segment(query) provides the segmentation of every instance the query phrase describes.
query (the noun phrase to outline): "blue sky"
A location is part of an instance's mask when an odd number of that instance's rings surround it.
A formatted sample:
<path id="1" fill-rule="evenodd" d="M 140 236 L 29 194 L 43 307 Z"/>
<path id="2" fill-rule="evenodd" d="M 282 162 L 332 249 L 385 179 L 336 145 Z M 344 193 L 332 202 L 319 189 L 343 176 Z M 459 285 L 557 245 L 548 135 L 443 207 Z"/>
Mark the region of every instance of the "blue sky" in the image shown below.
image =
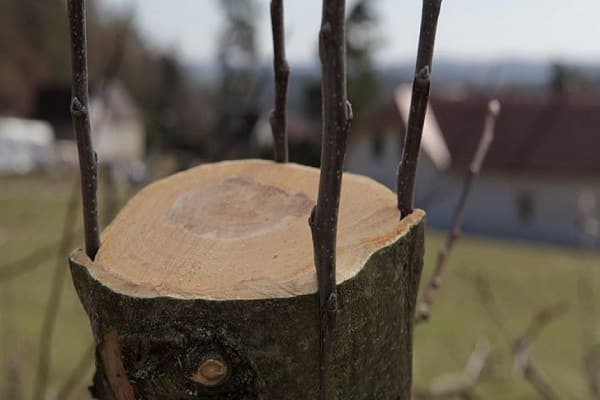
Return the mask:
<path id="1" fill-rule="evenodd" d="M 600 62 L 600 0 L 444 0 L 439 26 L 436 57 L 473 58 L 480 60 L 503 58 L 528 58 L 583 62 Z M 210 62 L 214 60 L 216 40 L 221 17 L 217 5 L 218 0 L 101 0 L 104 4 L 116 10 L 133 8 L 136 22 L 143 32 L 156 46 L 174 50 L 188 62 Z M 381 32 L 385 41 L 376 56 L 378 61 L 387 64 L 411 60 L 415 55 L 421 4 L 420 0 L 373 0 L 380 18 Z M 321 0 L 285 0 L 286 38 L 288 57 L 292 62 L 308 63 L 315 60 L 317 35 L 321 13 Z M 269 21 L 269 0 L 257 0 L 261 11 L 259 19 L 259 44 L 262 58 L 269 62 L 271 41 Z M 349 7 L 355 2 L 348 0 Z"/>

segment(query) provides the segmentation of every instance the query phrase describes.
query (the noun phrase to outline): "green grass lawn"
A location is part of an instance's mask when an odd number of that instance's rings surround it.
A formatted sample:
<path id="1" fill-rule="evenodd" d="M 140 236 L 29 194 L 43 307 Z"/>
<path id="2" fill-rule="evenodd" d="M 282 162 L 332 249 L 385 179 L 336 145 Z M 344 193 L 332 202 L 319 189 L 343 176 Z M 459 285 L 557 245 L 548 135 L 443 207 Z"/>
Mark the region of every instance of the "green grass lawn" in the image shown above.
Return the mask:
<path id="1" fill-rule="evenodd" d="M 535 311 L 541 307 L 567 300 L 570 307 L 566 315 L 549 325 L 535 343 L 533 351 L 538 365 L 553 384 L 568 398 L 587 398 L 582 369 L 582 316 L 578 285 L 582 266 L 589 266 L 585 281 L 600 289 L 600 255 L 582 253 L 569 249 L 468 237 L 459 240 L 447 267 L 443 288 L 436 298 L 431 321 L 415 328 L 415 378 L 417 386 L 423 386 L 441 374 L 461 371 L 478 338 L 488 338 L 492 344 L 490 368 L 477 387 L 477 393 L 485 399 L 533 399 L 538 398 L 531 388 L 513 373 L 511 356 L 506 342 L 482 305 L 469 276 L 479 272 L 488 279 L 508 319 L 509 329 L 520 334 Z M 58 259 L 62 268 L 66 268 L 66 255 L 53 252 L 35 269 L 13 280 L 0 282 L 0 399 L 8 382 L 19 382 L 24 392 L 29 395 L 35 371 L 41 323 L 47 301 L 51 278 Z M 66 206 L 73 180 L 69 178 L 54 179 L 33 176 L 24 178 L 0 177 L 0 267 L 22 258 L 37 248 L 56 242 L 60 239 Z M 56 329 L 52 343 L 52 362 L 48 394 L 51 399 L 92 341 L 88 323 L 67 275 Z M 428 277 L 437 251 L 443 240 L 442 232 L 428 232 L 424 277 Z M 89 381 L 90 372 L 74 398 L 85 398 L 85 386 Z M 600 295 L 594 301 L 600 303 Z"/>

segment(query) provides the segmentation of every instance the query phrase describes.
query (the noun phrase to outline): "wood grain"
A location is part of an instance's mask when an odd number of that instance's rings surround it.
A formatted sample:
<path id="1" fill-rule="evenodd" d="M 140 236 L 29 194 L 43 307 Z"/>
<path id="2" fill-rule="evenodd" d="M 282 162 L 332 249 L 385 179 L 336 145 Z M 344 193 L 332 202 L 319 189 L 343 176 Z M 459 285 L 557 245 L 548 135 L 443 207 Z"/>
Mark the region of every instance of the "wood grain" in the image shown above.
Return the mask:
<path id="1" fill-rule="evenodd" d="M 96 278 L 119 292 L 143 297 L 168 296 L 179 298 L 240 299 L 281 298 L 317 292 L 317 287 L 310 231 L 307 221 L 316 196 L 319 174 L 317 169 L 297 165 L 255 160 L 245 160 L 204 165 L 152 184 L 132 199 L 102 235 L 103 244 L 90 271 Z M 337 284 L 356 275 L 375 251 L 397 240 L 413 222 L 398 222 L 394 193 L 383 186 L 365 177 L 346 174 L 343 187 L 339 223 Z"/>

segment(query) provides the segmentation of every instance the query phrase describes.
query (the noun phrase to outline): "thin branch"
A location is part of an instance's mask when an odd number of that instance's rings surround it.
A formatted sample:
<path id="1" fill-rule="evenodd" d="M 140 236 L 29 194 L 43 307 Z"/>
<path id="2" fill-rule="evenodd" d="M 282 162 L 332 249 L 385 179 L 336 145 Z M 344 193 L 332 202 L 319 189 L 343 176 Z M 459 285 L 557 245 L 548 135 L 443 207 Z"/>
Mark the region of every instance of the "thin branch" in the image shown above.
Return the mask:
<path id="1" fill-rule="evenodd" d="M 93 365 L 94 355 L 94 345 L 90 344 L 73 370 L 65 382 L 59 390 L 55 398 L 57 400 L 65 400 L 69 399 L 82 380 L 89 369 Z"/>
<path id="2" fill-rule="evenodd" d="M 488 363 L 491 347 L 489 341 L 481 339 L 477 342 L 475 347 L 468 360 L 462 373 L 442 376 L 434 381 L 426 388 L 417 390 L 415 394 L 417 398 L 426 399 L 449 398 L 455 396 L 459 396 L 465 398 L 474 398 L 473 392 L 475 387 L 479 381 L 482 374 Z"/>
<path id="3" fill-rule="evenodd" d="M 106 90 L 110 82 L 114 80 L 119 71 L 122 63 L 125 45 L 130 31 L 133 16 L 131 15 L 127 20 L 122 29 L 117 33 L 113 49 L 103 73 L 103 79 L 100 90 L 101 100 L 105 109 L 108 107 L 108 99 L 106 94 Z M 58 243 L 53 244 L 34 250 L 32 253 L 19 260 L 5 264 L 0 266 L 0 282 L 17 278 L 26 273 L 34 270 L 42 264 L 40 261 L 48 258 L 49 254 L 55 251 Z M 107 202 L 104 209 L 105 213 L 104 219 L 106 225 L 111 222 L 118 210 L 118 200 L 115 194 L 115 181 L 110 169 L 108 167 L 106 172 Z M 107 121 L 107 113 L 103 113 L 101 120 L 97 122 L 96 127 L 99 130 Z M 77 231 L 77 236 L 84 232 Z"/>
<path id="4" fill-rule="evenodd" d="M 402 159 L 398 171 L 398 181 L 397 185 L 398 207 L 402 217 L 410 214 L 413 210 L 415 179 L 416 171 L 429 95 L 431 82 L 431 70 L 437 26 L 442 0 L 423 0 L 422 16 L 414 82 L 413 84 L 410 111 L 408 121 Z"/>
<path id="5" fill-rule="evenodd" d="M 24 399 L 22 391 L 24 385 L 23 376 L 30 376 L 23 369 L 22 361 L 24 356 L 18 352 L 19 348 L 15 333 L 14 313 L 11 313 L 15 302 L 14 292 L 9 284 L 4 284 L 0 289 L 0 389 L 0 398 L 19 400 Z"/>
<path id="6" fill-rule="evenodd" d="M 273 39 L 274 57 L 273 65 L 274 67 L 275 91 L 275 104 L 269 119 L 272 131 L 274 143 L 274 159 L 278 162 L 287 162 L 289 157 L 288 152 L 288 140 L 286 130 L 286 103 L 288 83 L 290 72 L 290 68 L 286 59 L 285 50 L 284 11 L 283 0 L 271 0 L 271 18 Z"/>
<path id="7" fill-rule="evenodd" d="M 98 218 L 98 210 L 97 189 L 98 185 L 97 156 L 92 147 L 89 108 L 87 50 L 85 4 L 85 0 L 68 0 L 71 42 L 72 70 L 72 91 L 71 112 L 78 150 L 81 179 L 81 189 L 83 208 L 85 244 L 87 254 L 93 261 L 100 245 Z"/>
<path id="8" fill-rule="evenodd" d="M 57 243 L 52 243 L 50 245 L 36 249 L 31 253 L 19 260 L 13 261 L 1 266 L 0 267 L 0 282 L 11 280 L 34 270 L 43 264 L 41 261 L 45 259 L 56 249 Z"/>
<path id="9" fill-rule="evenodd" d="M 532 342 L 537 338 L 548 324 L 564 314 L 568 311 L 568 305 L 565 303 L 558 303 L 553 305 L 542 308 L 536 313 L 534 315 L 532 319 L 522 335 L 514 341 L 513 346 L 517 348 L 529 347 Z"/>
<path id="10" fill-rule="evenodd" d="M 37 370 L 34 382 L 33 400 L 44 400 L 49 372 L 52 340 L 61 296 L 67 270 L 64 257 L 70 251 L 74 241 L 74 236 L 77 219 L 78 205 L 78 185 L 76 181 L 68 203 L 64 220 L 62 236 L 60 245 L 58 249 L 57 259 L 51 284 L 51 291 L 47 302 L 45 315 L 40 335 L 39 353 Z"/>
<path id="11" fill-rule="evenodd" d="M 441 286 L 442 278 L 446 263 L 456 241 L 460 237 L 462 223 L 466 204 L 474 182 L 476 178 L 479 174 L 483 163 L 494 138 L 495 124 L 500 111 L 500 103 L 496 100 L 491 100 L 488 105 L 488 110 L 483 131 L 476 151 L 468 171 L 463 182 L 462 191 L 454 213 L 452 226 L 448 233 L 444 247 L 439 252 L 434 270 L 426 288 L 415 318 L 415 323 L 423 322 L 429 319 L 432 304 L 435 295 Z"/>
<path id="12" fill-rule="evenodd" d="M 528 359 L 523 371 L 523 376 L 544 400 L 561 400 L 564 398 L 557 393 L 557 392 L 550 384 L 547 380 L 541 373 L 541 372 L 528 354 Z"/>
<path id="13" fill-rule="evenodd" d="M 41 265 L 40 261 L 46 258 L 56 247 L 56 242 L 51 244 L 37 249 L 26 256 L 18 260 L 9 262 L 0 266 L 0 282 L 7 281 L 18 277 L 26 273 L 35 269 Z"/>
<path id="14" fill-rule="evenodd" d="M 600 344 L 596 339 L 597 312 L 596 299 L 592 276 L 593 268 L 587 262 L 579 267 L 578 280 L 578 289 L 582 330 L 581 341 L 583 357 L 583 366 L 589 393 L 592 399 L 600 400 Z M 600 237 L 596 228 L 600 221 L 595 215 L 598 207 L 596 195 L 591 192 L 581 192 L 578 201 L 578 224 L 580 231 L 582 248 L 593 247 Z"/>
<path id="15" fill-rule="evenodd" d="M 597 344 L 594 346 L 586 349 L 584 355 L 584 360 L 583 360 L 585 375 L 588 385 L 588 389 L 592 399 L 596 400 L 600 400 L 600 344 Z"/>
<path id="16" fill-rule="evenodd" d="M 332 335 L 336 321 L 337 307 L 336 268 L 336 247 L 337 225 L 346 141 L 352 118 L 351 106 L 347 99 L 346 74 L 345 5 L 345 0 L 323 0 L 322 22 L 319 37 L 319 50 L 322 72 L 322 142 L 321 165 L 317 204 L 311 214 L 309 221 L 313 240 L 315 264 L 317 273 L 319 295 L 320 335 L 320 384 L 319 395 L 321 400 L 325 400 L 327 392 L 327 374 Z"/>
<path id="17" fill-rule="evenodd" d="M 539 334 L 545 326 L 566 312 L 566 306 L 562 303 L 560 303 L 543 308 L 535 314 L 523 335 L 513 339 L 507 327 L 507 321 L 501 311 L 497 301 L 491 290 L 488 282 L 482 276 L 477 276 L 475 281 L 477 291 L 482 301 L 483 305 L 502 332 L 510 345 L 515 361 L 515 365 L 525 379 L 537 392 L 544 400 L 561 400 L 563 399 L 541 373 L 530 354 L 530 347 L 532 342 Z"/>
<path id="18" fill-rule="evenodd" d="M 558 304 L 545 307 L 535 313 L 529 325 L 521 336 L 512 341 L 512 349 L 515 359 L 515 367 L 540 395 L 544 400 L 560 400 L 561 396 L 557 392 L 543 376 L 532 359 L 530 352 L 531 345 L 541 332 L 548 324 L 564 314 L 569 309 L 565 303 L 558 303 Z"/>

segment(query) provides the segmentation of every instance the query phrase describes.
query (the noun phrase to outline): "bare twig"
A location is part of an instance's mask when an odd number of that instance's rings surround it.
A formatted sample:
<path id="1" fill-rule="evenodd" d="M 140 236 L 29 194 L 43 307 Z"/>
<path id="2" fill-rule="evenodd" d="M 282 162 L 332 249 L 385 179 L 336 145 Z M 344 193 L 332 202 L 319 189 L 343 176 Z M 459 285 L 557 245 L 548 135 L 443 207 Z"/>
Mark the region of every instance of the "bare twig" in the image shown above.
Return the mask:
<path id="1" fill-rule="evenodd" d="M 68 400 L 78 386 L 85 375 L 93 364 L 94 354 L 94 345 L 90 344 L 73 370 L 58 392 L 55 398 L 57 400 Z"/>
<path id="2" fill-rule="evenodd" d="M 0 282 L 8 281 L 19 277 L 33 271 L 42 265 L 44 260 L 48 259 L 50 254 L 54 253 L 59 245 L 59 243 L 52 243 L 52 244 L 39 248 L 26 256 L 18 260 L 10 262 L 0 266 Z M 78 236 L 84 232 L 80 230 L 77 230 L 75 236 Z"/>
<path id="3" fill-rule="evenodd" d="M 563 303 L 558 304 L 545 307 L 535 313 L 529 325 L 521 336 L 515 339 L 512 344 L 512 350 L 515 357 L 515 367 L 544 400 L 559 400 L 563 398 L 558 393 L 544 377 L 531 357 L 530 350 L 531 345 L 544 328 L 545 326 L 565 313 L 568 309 L 567 305 Z"/>
<path id="4" fill-rule="evenodd" d="M 557 392 L 543 376 L 532 359 L 530 355 L 528 355 L 527 362 L 524 366 L 523 372 L 523 376 L 544 400 L 559 400 L 563 399 Z"/>
<path id="5" fill-rule="evenodd" d="M 430 316 L 430 312 L 435 294 L 440 288 L 442 281 L 442 277 L 446 263 L 455 242 L 460 236 L 462 223 L 467 200 L 474 182 L 480 171 L 486 156 L 494 137 L 494 130 L 496 121 L 500 111 L 500 104 L 496 99 L 489 102 L 484 128 L 477 149 L 463 183 L 462 191 L 454 213 L 452 226 L 448 233 L 444 247 L 439 251 L 435 267 L 424 293 L 415 318 L 415 324 L 428 320 Z"/>
<path id="6" fill-rule="evenodd" d="M 564 303 L 560 303 L 543 308 L 536 313 L 529 325 L 525 330 L 523 335 L 513 338 L 510 333 L 508 328 L 507 321 L 502 313 L 497 301 L 491 290 L 488 282 L 481 276 L 477 276 L 475 282 L 475 286 L 484 306 L 505 337 L 509 344 L 512 352 L 515 358 L 515 365 L 517 369 L 522 375 L 544 400 L 562 400 L 562 398 L 547 380 L 543 376 L 536 365 L 530 353 L 530 347 L 532 342 L 546 325 L 565 313 L 566 307 Z"/>
<path id="7" fill-rule="evenodd" d="M 4 355 L 5 357 L 5 362 L 3 366 L 4 378 L 3 385 L 0 385 L 0 398 L 14 400 L 25 400 L 25 389 L 29 383 L 27 378 L 31 375 L 25 360 L 26 356 L 23 344 L 19 340 L 15 340 L 16 336 L 13 334 L 10 338 L 6 338 L 10 340 L 10 346 L 6 346 Z"/>
<path id="8" fill-rule="evenodd" d="M 586 262 L 579 267 L 578 286 L 582 332 L 581 342 L 583 355 L 583 366 L 589 393 L 592 399 L 600 400 L 600 343 L 596 340 L 597 306 L 592 273 L 594 269 Z M 580 230 L 582 248 L 594 247 L 600 237 L 598 230 L 600 219 L 596 217 L 599 205 L 597 197 L 592 191 L 584 191 L 579 195 L 578 204 L 578 226 Z"/>
<path id="9" fill-rule="evenodd" d="M 37 249 L 28 255 L 19 260 L 13 261 L 0 266 L 0 282 L 13 279 L 32 271 L 42 265 L 41 260 L 47 259 L 50 254 L 54 252 L 59 243 L 54 243 Z M 106 87 L 110 81 L 114 79 L 117 74 L 120 67 L 124 50 L 124 46 L 130 26 L 130 21 L 122 30 L 117 36 L 113 50 L 104 72 L 104 79 L 101 91 L 102 95 L 102 101 L 106 104 L 107 98 L 105 94 Z M 104 224 L 108 225 L 115 216 L 118 210 L 119 200 L 116 195 L 116 183 L 111 170 L 108 167 L 104 174 L 106 177 L 106 191 L 108 194 L 107 201 L 104 210 Z M 97 123 L 97 129 L 106 123 L 106 118 L 104 113 L 104 117 Z M 84 231 L 77 231 L 76 236 L 80 235 Z"/>
<path id="10" fill-rule="evenodd" d="M 288 142 L 286 130 L 286 104 L 288 81 L 290 72 L 290 68 L 285 56 L 284 11 L 283 0 L 271 0 L 271 17 L 273 40 L 274 55 L 275 105 L 273 110 L 270 115 L 270 123 L 272 131 L 274 143 L 274 157 L 277 162 L 288 162 Z"/>
<path id="11" fill-rule="evenodd" d="M 10 310 L 13 309 L 14 301 L 14 293 L 10 285 L 7 283 L 0 287 L 0 373 L 0 398 L 20 400 L 24 398 L 22 393 L 23 383 L 21 377 L 23 372 L 21 366 L 17 361 L 22 359 L 22 354 L 15 354 L 15 346 L 17 342 L 14 331 L 14 316 Z"/>
<path id="12" fill-rule="evenodd" d="M 474 274 L 472 277 L 474 286 L 483 306 L 490 316 L 491 320 L 495 323 L 499 331 L 507 342 L 512 343 L 512 337 L 507 324 L 507 319 L 497 301 L 491 288 L 488 280 L 480 274 Z"/>
<path id="13" fill-rule="evenodd" d="M 592 399 L 596 400 L 600 399 L 600 344 L 596 344 L 595 346 L 586 348 L 584 358 L 584 369 L 590 395 Z"/>
<path id="14" fill-rule="evenodd" d="M 44 399 L 48 379 L 50 360 L 52 339 L 56 323 L 56 319 L 63 287 L 67 270 L 66 263 L 64 258 L 73 245 L 78 208 L 78 186 L 77 181 L 74 186 L 68 203 L 64 220 L 62 237 L 60 245 L 58 249 L 57 259 L 51 284 L 51 288 L 40 336 L 38 363 L 34 384 L 33 399 L 38 400 Z"/>
<path id="15" fill-rule="evenodd" d="M 415 394 L 417 398 L 427 399 L 448 398 L 453 396 L 467 398 L 474 398 L 473 391 L 481 376 L 488 362 L 491 348 L 490 344 L 488 340 L 481 339 L 477 342 L 475 347 L 469 358 L 463 371 L 458 374 L 446 375 L 439 378 L 434 381 L 426 388 L 417 390 Z"/>
<path id="16" fill-rule="evenodd" d="M 321 165 L 317 205 L 313 210 L 309 219 L 314 247 L 314 256 L 317 273 L 320 307 L 320 399 L 325 400 L 327 391 L 326 379 L 329 361 L 330 342 L 336 319 L 337 309 L 336 266 L 336 247 L 337 225 L 346 141 L 352 118 L 351 106 L 347 99 L 346 76 L 345 4 L 345 0 L 323 0 L 322 22 L 319 37 L 319 49 L 322 72 L 322 144 Z"/>
<path id="17" fill-rule="evenodd" d="M 558 303 L 553 305 L 545 307 L 539 310 L 532 318 L 529 325 L 521 336 L 515 340 L 513 346 L 520 349 L 520 348 L 529 347 L 532 342 L 538 337 L 547 324 L 548 324 L 564 314 L 568 311 L 568 307 L 566 303 Z"/>
<path id="18" fill-rule="evenodd" d="M 442 0 L 423 0 L 422 16 L 415 74 L 412 91 L 411 103 L 402 158 L 398 171 L 398 184 L 397 188 L 398 206 L 402 218 L 413 211 L 415 177 L 429 95 L 431 80 L 431 70 L 437 26 Z"/>
<path id="19" fill-rule="evenodd" d="M 0 266 L 0 282 L 11 280 L 34 270 L 42 264 L 41 260 L 47 259 L 48 255 L 55 251 L 58 243 L 53 243 L 47 246 L 39 248 L 21 259 Z"/>
<path id="20" fill-rule="evenodd" d="M 98 213 L 97 188 L 98 184 L 97 169 L 97 157 L 92 145 L 89 107 L 86 27 L 85 0 L 68 0 L 71 40 L 72 72 L 72 91 L 71 112 L 78 150 L 81 179 L 81 188 L 83 208 L 86 253 L 93 261 L 100 245 Z"/>

